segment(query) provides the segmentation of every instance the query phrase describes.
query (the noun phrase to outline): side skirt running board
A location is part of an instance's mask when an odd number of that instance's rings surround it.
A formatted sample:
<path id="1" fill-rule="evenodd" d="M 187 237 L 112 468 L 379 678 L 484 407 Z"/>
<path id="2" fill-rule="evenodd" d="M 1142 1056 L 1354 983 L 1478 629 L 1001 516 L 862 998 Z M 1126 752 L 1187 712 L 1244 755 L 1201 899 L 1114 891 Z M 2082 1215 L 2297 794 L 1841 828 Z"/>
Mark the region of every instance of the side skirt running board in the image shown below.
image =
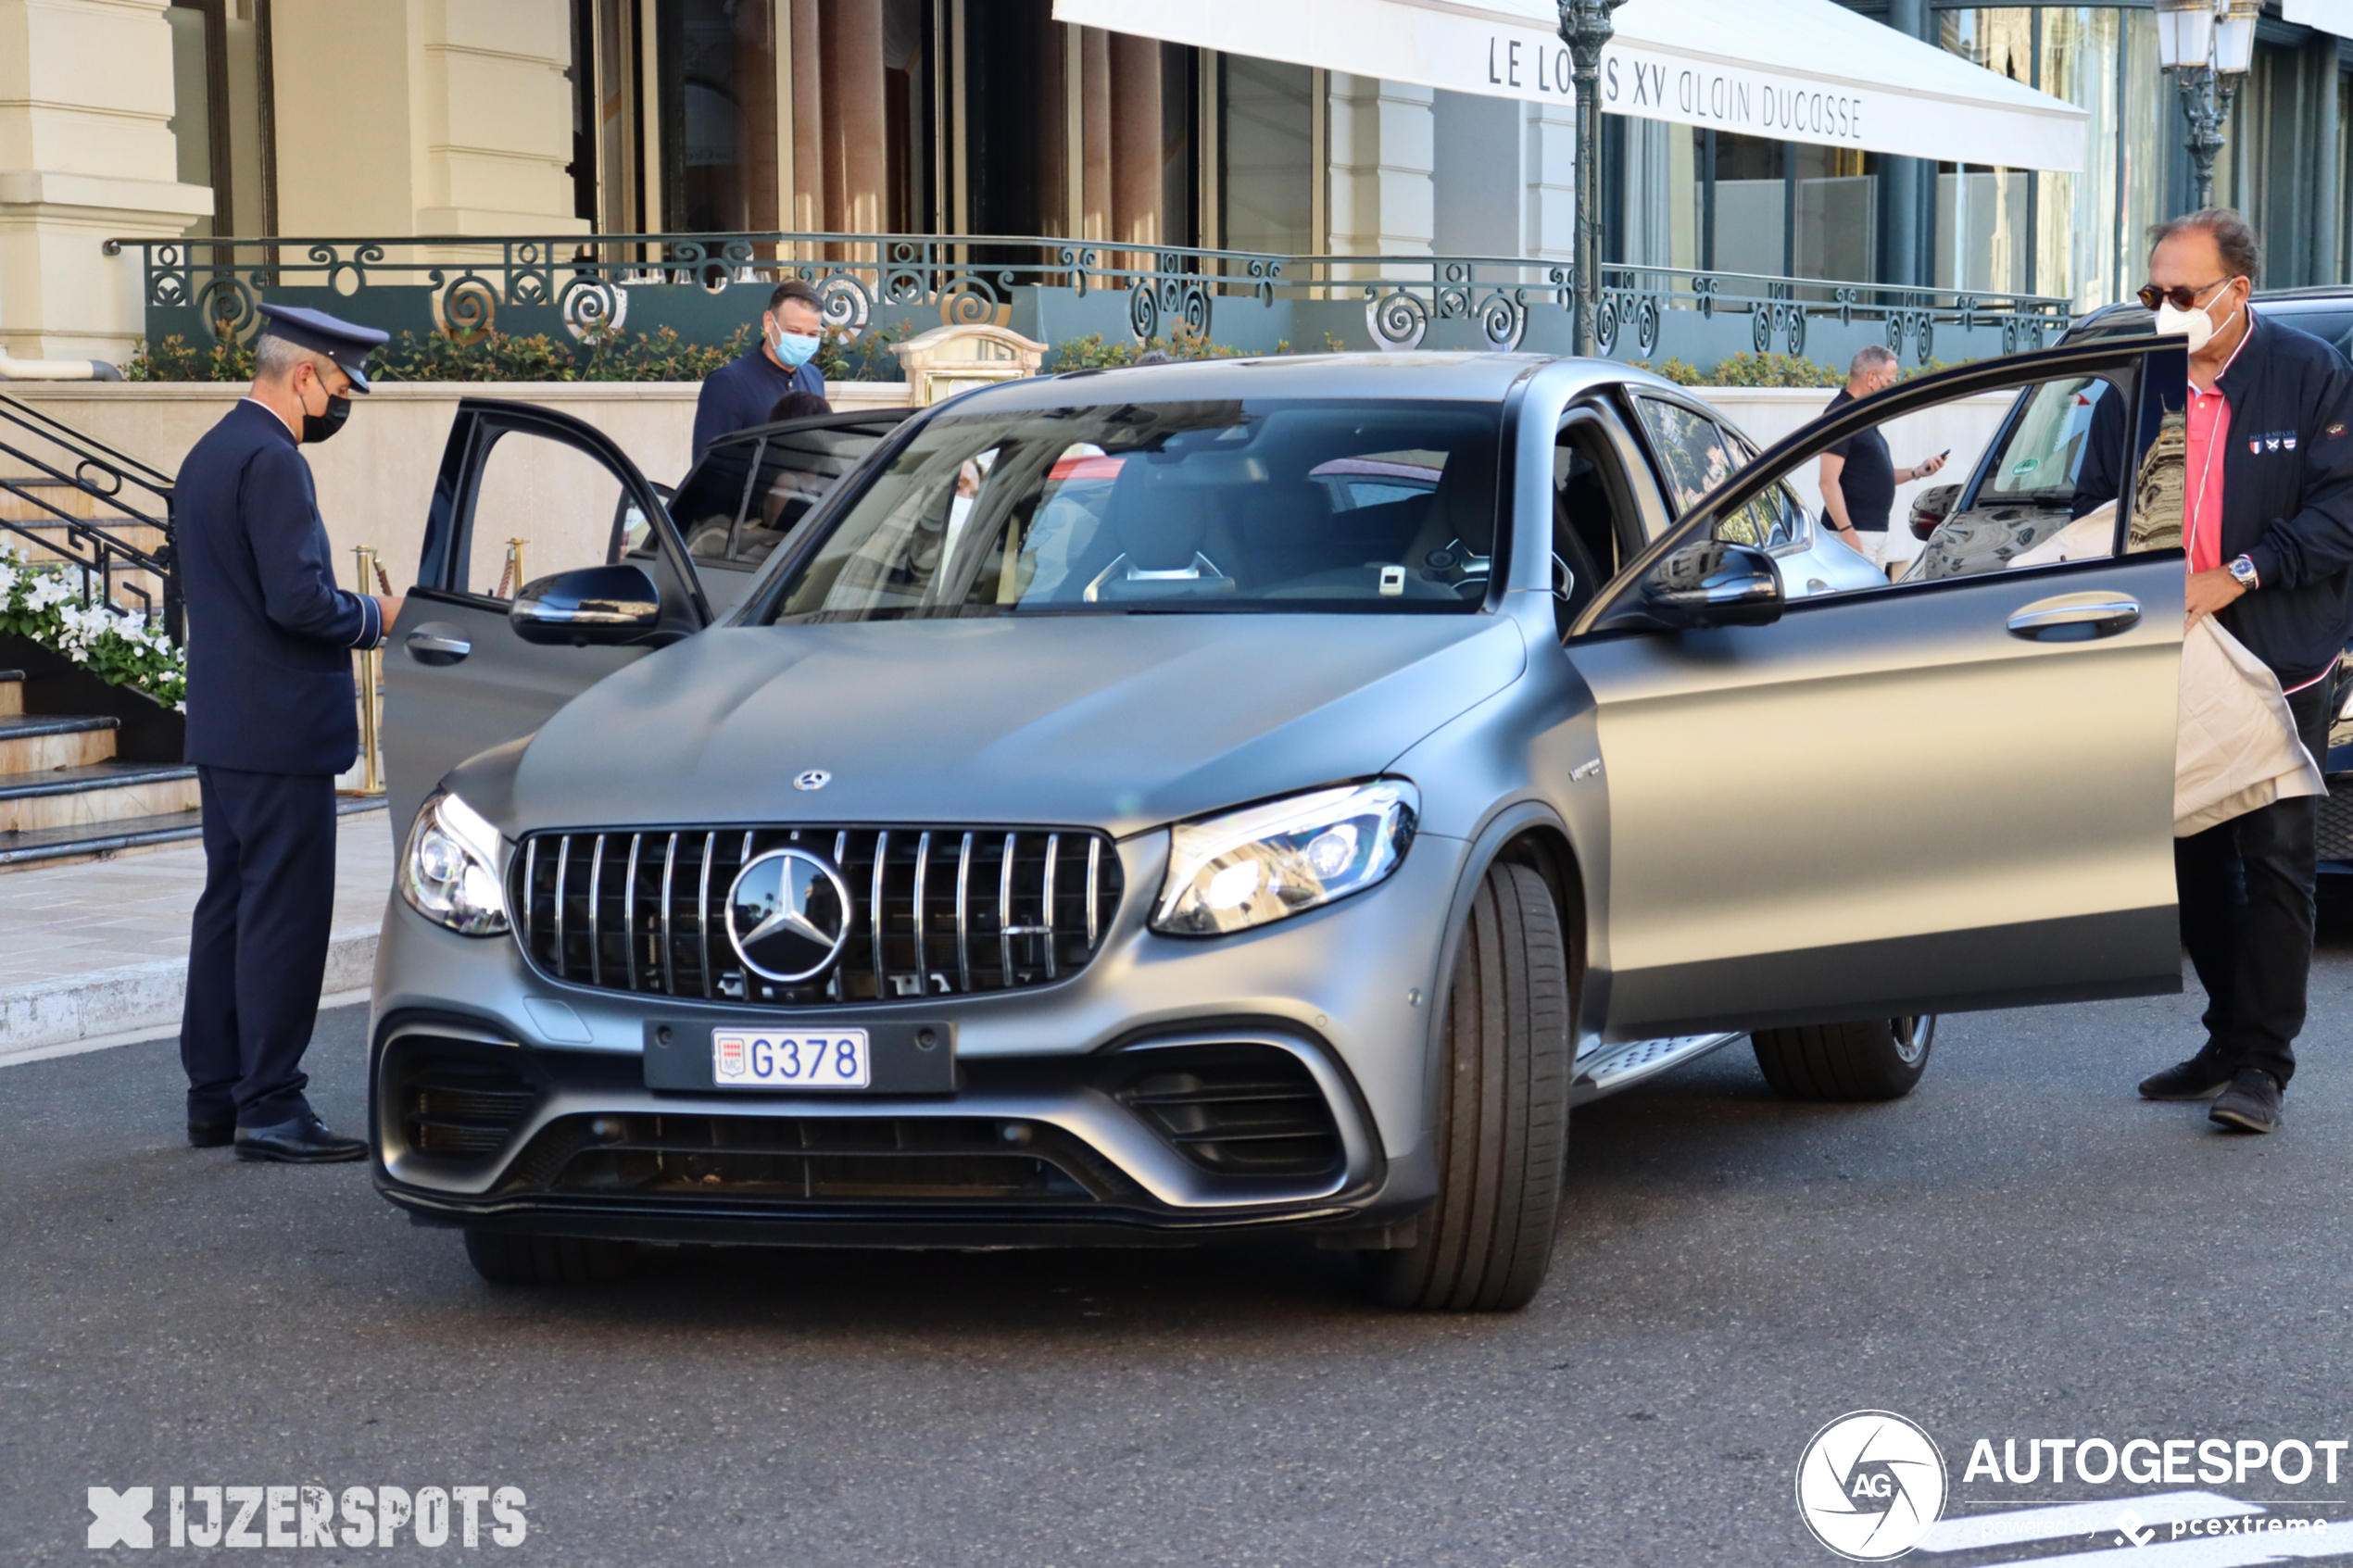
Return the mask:
<path id="1" fill-rule="evenodd" d="M 1743 1032 L 1727 1032 L 1620 1043 L 1600 1047 L 1579 1060 L 1571 1087 L 1572 1107 L 1603 1098 L 1745 1036 Z"/>

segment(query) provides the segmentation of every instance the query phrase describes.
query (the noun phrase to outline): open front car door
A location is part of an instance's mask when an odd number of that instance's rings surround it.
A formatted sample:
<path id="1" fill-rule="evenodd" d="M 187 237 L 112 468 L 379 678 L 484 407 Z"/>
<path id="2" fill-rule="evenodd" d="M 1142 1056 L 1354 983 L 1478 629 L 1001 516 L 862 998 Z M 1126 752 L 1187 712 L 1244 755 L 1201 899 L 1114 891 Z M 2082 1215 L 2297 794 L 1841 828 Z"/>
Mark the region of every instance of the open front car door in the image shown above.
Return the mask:
<path id="1" fill-rule="evenodd" d="M 1571 627 L 1568 654 L 1594 695 L 1611 839 L 1591 984 L 1606 1038 L 1622 1039 L 2174 991 L 2180 985 L 2171 833 L 2184 563 L 2180 545 L 2185 355 L 2178 341 L 2140 339 L 2007 357 L 1898 386 L 1806 427 L 1738 471 L 1636 560 Z M 1949 521 L 1892 581 L 1806 596 L 1780 583 L 1769 543 L 1804 507 L 1792 484 L 1834 443 L 1879 429 L 1899 470 L 1952 447 L 1952 472 L 1970 472 L 1989 440 L 2006 495 Z M 2004 422 L 2005 395 L 2023 393 L 2025 416 Z"/>
<path id="2" fill-rule="evenodd" d="M 447 771 L 470 756 L 532 732 L 586 687 L 659 647 L 700 630 L 711 621 L 710 606 L 663 501 L 618 445 L 593 427 L 568 415 L 522 404 L 470 398 L 460 402 L 434 495 L 419 571 L 384 650 L 384 752 L 392 829 L 404 837 L 421 804 Z M 586 631 L 576 640 L 525 640 L 512 615 L 527 588 L 584 568 L 618 572 L 605 586 L 642 584 L 653 593 L 651 622 L 619 640 Z M 636 588 L 603 598 L 636 604 Z M 570 600 L 552 613 L 582 613 Z"/>

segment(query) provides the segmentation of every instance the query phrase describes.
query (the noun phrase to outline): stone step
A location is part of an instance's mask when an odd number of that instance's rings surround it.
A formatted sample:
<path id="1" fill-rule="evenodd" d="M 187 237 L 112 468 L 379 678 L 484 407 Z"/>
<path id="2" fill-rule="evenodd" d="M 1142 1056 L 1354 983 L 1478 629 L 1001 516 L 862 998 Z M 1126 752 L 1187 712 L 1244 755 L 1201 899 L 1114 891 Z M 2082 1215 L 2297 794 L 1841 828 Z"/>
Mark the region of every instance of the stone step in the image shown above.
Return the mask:
<path id="1" fill-rule="evenodd" d="M 110 760 L 115 755 L 116 734 L 121 721 L 112 717 L 72 717 L 42 715 L 0 717 L 0 775 L 41 773 L 63 768 L 79 768 Z"/>
<path id="2" fill-rule="evenodd" d="M 22 691 L 23 674 L 20 671 L 0 670 L 0 717 L 15 717 L 22 714 Z"/>
<path id="3" fill-rule="evenodd" d="M 84 767 L 64 768 L 31 774 L 0 774 L 0 837 L 31 830 L 82 826 L 195 810 L 199 799 L 195 768 L 182 764 L 151 764 L 108 761 Z"/>
<path id="4" fill-rule="evenodd" d="M 74 826 L 28 830 L 20 834 L 0 834 L 0 872 L 99 859 L 201 840 L 200 813 L 189 810 Z M 385 809 L 383 797 L 339 797 L 337 803 L 338 817 Z"/>

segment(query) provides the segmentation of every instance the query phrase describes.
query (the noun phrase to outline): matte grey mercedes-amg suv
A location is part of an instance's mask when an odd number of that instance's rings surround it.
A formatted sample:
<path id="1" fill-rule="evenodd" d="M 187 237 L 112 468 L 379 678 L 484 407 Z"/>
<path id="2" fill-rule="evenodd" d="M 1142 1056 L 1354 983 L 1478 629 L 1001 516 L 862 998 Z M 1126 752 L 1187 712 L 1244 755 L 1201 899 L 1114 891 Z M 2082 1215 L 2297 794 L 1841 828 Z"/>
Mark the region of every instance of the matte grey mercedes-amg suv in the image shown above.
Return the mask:
<path id="1" fill-rule="evenodd" d="M 2179 448 L 2181 351 L 2141 340 L 2031 354 L 1919 379 L 1755 455 L 1689 395 L 1626 366 L 1503 355 L 1298 358 L 1070 372 L 970 393 L 925 411 L 770 426 L 720 445 L 667 499 L 590 425 L 521 404 L 463 405 L 388 659 L 387 753 L 402 862 L 381 942 L 371 1035 L 377 1185 L 421 1222 L 460 1227 L 481 1273 L 509 1283 L 610 1276 L 643 1244 L 1062 1245 L 1280 1233 L 1363 1252 L 1379 1296 L 1403 1306 L 1484 1310 L 1525 1303 L 1549 1265 L 1570 1107 L 1747 1034 L 1771 1083 L 1799 1096 L 1886 1098 L 1918 1081 L 1936 1011 L 2178 987 L 2169 830 L 2183 564 L 2145 498 Z M 1859 428 L 1960 396 L 2067 379 L 2099 381 L 2140 411 L 2111 460 L 2083 464 L 2084 430 L 2038 430 L 2040 471 L 2124 473 L 2110 556 L 1922 582 L 1785 588 L 1783 563 L 1816 536 L 1784 475 Z M 560 570 L 509 592 L 523 552 Z"/>

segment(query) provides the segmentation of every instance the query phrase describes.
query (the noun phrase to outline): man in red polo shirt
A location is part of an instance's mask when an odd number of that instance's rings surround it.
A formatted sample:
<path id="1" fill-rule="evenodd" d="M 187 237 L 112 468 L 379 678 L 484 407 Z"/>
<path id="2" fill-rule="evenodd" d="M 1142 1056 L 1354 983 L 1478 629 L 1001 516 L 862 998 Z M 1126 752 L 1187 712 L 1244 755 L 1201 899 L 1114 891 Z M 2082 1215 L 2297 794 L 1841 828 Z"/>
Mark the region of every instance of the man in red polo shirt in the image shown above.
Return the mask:
<path id="1" fill-rule="evenodd" d="M 2329 344 L 2249 310 L 2259 257 L 2255 233 L 2235 211 L 2208 208 L 2157 227 L 2143 303 L 2158 312 L 2158 332 L 2186 335 L 2190 351 L 2184 519 L 2189 623 L 2211 615 L 2277 675 L 2308 750 L 2325 759 L 2337 659 L 2353 611 L 2353 370 Z M 2304 1022 L 2314 921 L 2316 797 L 2282 800 L 2175 843 L 2183 939 L 2208 998 L 2205 1045 L 2193 1058 L 2142 1081 L 2140 1094 L 2154 1100 L 2212 1100 L 2209 1118 L 2227 1130 L 2271 1132 L 2296 1064 L 2292 1043 Z"/>

